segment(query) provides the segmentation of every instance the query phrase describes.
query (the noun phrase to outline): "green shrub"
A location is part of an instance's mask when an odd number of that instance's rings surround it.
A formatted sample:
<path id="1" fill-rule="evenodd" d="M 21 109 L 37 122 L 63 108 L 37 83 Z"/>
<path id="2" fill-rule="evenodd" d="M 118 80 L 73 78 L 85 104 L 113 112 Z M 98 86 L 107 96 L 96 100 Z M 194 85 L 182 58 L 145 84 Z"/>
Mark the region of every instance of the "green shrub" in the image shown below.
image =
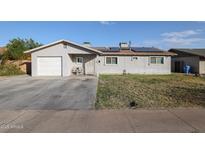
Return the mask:
<path id="1" fill-rule="evenodd" d="M 20 70 L 21 69 L 16 66 L 17 65 L 10 64 L 6 64 L 4 65 L 0 65 L 0 76 L 4 76 L 19 75 L 24 74 L 24 72 Z"/>
<path id="2" fill-rule="evenodd" d="M 11 40 L 10 40 L 8 44 L 6 46 L 6 51 L 4 53 L 2 57 L 2 62 L 4 65 L 5 61 L 10 60 L 19 60 L 26 59 L 31 56 L 28 54 L 24 54 L 24 51 L 29 50 L 40 46 L 43 45 L 37 42 L 32 39 L 25 39 L 15 38 Z"/>

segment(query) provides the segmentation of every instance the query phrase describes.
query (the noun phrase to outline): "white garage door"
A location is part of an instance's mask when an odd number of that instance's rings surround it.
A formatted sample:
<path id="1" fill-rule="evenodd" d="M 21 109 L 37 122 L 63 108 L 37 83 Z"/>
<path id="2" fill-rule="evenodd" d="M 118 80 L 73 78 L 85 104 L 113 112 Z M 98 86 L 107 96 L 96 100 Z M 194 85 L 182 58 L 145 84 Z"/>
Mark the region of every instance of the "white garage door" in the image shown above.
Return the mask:
<path id="1" fill-rule="evenodd" d="M 40 76 L 61 76 L 62 74 L 62 57 L 38 57 L 37 60 L 37 72 L 38 70 L 37 74 Z"/>

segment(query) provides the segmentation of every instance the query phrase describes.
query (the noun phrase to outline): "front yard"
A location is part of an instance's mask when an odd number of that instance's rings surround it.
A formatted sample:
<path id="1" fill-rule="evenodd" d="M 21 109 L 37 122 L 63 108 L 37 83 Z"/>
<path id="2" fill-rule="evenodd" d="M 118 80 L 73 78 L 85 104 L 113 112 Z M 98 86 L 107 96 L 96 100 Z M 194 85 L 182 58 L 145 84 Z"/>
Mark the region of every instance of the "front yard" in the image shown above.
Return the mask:
<path id="1" fill-rule="evenodd" d="M 165 108 L 170 107 L 168 108 L 179 107 L 205 107 L 205 78 L 200 77 L 186 76 L 182 74 L 173 74 L 169 75 L 100 75 L 99 80 L 97 94 L 96 109 L 102 109 L 106 108 L 111 109 L 123 108 L 127 108 L 130 106 L 130 102 L 135 102 L 137 108 Z"/>

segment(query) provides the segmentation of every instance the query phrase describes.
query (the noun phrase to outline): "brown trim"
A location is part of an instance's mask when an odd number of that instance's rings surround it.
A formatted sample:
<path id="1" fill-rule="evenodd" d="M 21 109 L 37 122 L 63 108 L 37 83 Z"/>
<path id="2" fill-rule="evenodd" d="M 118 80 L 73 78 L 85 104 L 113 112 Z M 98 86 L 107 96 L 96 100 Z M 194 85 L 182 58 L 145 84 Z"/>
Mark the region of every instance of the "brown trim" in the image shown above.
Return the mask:
<path id="1" fill-rule="evenodd" d="M 54 46 L 58 44 L 65 44 L 63 45 L 67 44 L 70 45 L 68 44 L 75 46 L 80 47 L 78 48 L 82 48 L 86 50 L 92 51 L 92 52 L 100 55 L 101 53 L 102 55 L 102 52 L 98 50 L 87 47 L 85 47 L 81 45 L 68 41 L 64 40 L 60 40 L 49 44 L 38 47 L 24 52 L 25 53 L 30 53 L 38 51 L 49 47 Z"/>
<path id="2" fill-rule="evenodd" d="M 205 57 L 203 56 L 198 54 L 186 52 L 187 51 L 183 51 L 183 49 L 170 49 L 169 52 L 177 53 L 176 54 L 176 56 L 179 57 L 192 57 L 192 56 Z"/>
<path id="3" fill-rule="evenodd" d="M 116 53 L 110 52 L 110 53 L 107 52 L 102 54 L 104 56 L 109 56 L 113 55 L 114 57 L 114 55 L 119 56 L 173 56 L 178 55 L 171 52 L 166 52 L 160 53 L 162 52 L 158 53 L 154 52 L 148 52 L 150 53 L 145 52 L 131 53 L 133 52 L 129 53 L 122 53 L 118 52 L 120 53 Z"/>

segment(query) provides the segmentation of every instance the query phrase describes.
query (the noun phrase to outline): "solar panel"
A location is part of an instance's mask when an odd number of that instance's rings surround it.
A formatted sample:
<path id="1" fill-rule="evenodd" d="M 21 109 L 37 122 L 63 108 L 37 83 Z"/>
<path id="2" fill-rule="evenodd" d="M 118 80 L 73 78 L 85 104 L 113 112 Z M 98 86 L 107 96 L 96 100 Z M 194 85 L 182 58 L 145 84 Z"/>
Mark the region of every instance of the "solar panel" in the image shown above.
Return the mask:
<path id="1" fill-rule="evenodd" d="M 118 47 L 111 47 L 110 46 L 109 51 L 113 52 L 120 51 L 120 48 Z"/>
<path id="2" fill-rule="evenodd" d="M 131 47 L 131 49 L 135 52 L 163 52 L 163 51 L 157 48 L 151 47 Z"/>
<path id="3" fill-rule="evenodd" d="M 151 47 L 131 47 L 132 51 L 137 52 L 164 52 L 164 51 L 157 48 Z M 120 52 L 120 47 L 94 47 L 94 48 L 103 52 Z"/>

